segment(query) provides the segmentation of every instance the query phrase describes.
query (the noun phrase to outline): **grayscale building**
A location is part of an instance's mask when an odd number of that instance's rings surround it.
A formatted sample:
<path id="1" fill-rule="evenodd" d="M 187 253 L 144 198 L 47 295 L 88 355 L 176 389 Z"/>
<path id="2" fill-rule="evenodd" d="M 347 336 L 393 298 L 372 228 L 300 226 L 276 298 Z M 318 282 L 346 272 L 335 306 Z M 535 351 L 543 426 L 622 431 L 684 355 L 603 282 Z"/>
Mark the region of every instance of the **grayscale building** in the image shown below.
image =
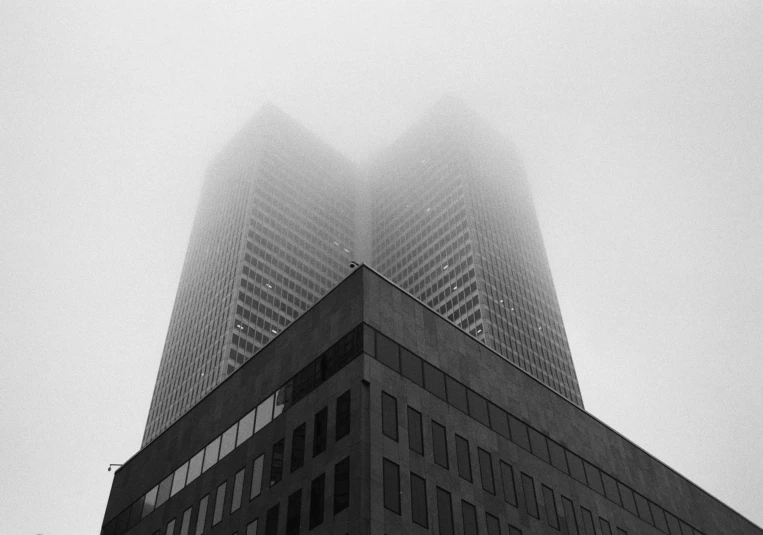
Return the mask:
<path id="1" fill-rule="evenodd" d="M 405 534 L 475 535 L 704 535 L 727 534 L 763 535 L 762 530 L 586 412 L 371 269 L 361 266 L 115 472 L 101 535 L 365 535 Z"/>

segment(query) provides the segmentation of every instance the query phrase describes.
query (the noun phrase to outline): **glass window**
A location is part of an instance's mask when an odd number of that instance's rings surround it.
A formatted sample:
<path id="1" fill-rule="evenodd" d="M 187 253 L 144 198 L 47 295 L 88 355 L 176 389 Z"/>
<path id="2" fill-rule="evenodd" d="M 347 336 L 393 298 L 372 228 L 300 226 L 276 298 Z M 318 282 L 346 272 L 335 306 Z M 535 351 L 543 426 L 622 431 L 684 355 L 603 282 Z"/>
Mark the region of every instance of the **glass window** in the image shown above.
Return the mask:
<path id="1" fill-rule="evenodd" d="M 315 414 L 314 421 L 313 446 L 313 457 L 314 457 L 325 451 L 327 438 L 327 416 L 328 408 L 325 407 Z"/>
<path id="2" fill-rule="evenodd" d="M 145 496 L 143 496 L 133 503 L 130 509 L 129 520 L 128 525 L 128 529 L 133 527 L 140 521 L 142 517 L 142 513 L 144 505 L 144 500 Z"/>
<path id="3" fill-rule="evenodd" d="M 426 483 L 424 479 L 413 473 L 410 474 L 411 494 L 411 504 L 412 520 L 414 523 L 426 528 L 428 527 L 428 513 L 426 491 Z"/>
<path id="4" fill-rule="evenodd" d="M 569 474 L 564 448 L 552 440 L 547 439 L 547 443 L 549 451 L 549 455 L 552 466 L 553 466 L 566 474 Z"/>
<path id="5" fill-rule="evenodd" d="M 294 429 L 292 436 L 291 454 L 290 463 L 290 471 L 293 472 L 302 467 L 304 462 L 306 431 L 306 424 L 304 423 Z"/>
<path id="6" fill-rule="evenodd" d="M 542 485 L 542 489 L 547 521 L 550 526 L 556 529 L 559 529 L 559 524 L 554 495 L 553 490 L 545 485 Z"/>
<path id="7" fill-rule="evenodd" d="M 634 496 L 636 504 L 639 517 L 643 520 L 651 525 L 654 524 L 649 507 L 647 500 L 641 495 L 634 491 Z"/>
<path id="8" fill-rule="evenodd" d="M 380 333 L 376 332 L 376 358 L 381 362 L 396 371 L 400 372 L 400 367 L 399 348 L 398 344 Z"/>
<path id="9" fill-rule="evenodd" d="M 404 348 L 401 348 L 401 374 L 415 383 L 422 387 L 424 386 L 423 368 L 421 359 Z"/>
<path id="10" fill-rule="evenodd" d="M 167 525 L 166 531 L 166 535 L 174 535 L 176 519 L 172 519 Z"/>
<path id="11" fill-rule="evenodd" d="M 280 415 L 289 405 L 291 400 L 291 395 L 293 383 L 290 380 L 288 383 L 277 390 L 274 397 L 274 404 L 273 417 L 274 419 Z"/>
<path id="12" fill-rule="evenodd" d="M 219 459 L 223 458 L 228 454 L 235 448 L 237 430 L 238 426 L 238 422 L 237 422 L 222 434 L 221 443 Z"/>
<path id="13" fill-rule="evenodd" d="M 507 414 L 504 410 L 492 403 L 488 401 L 488 408 L 491 427 L 493 430 L 506 438 L 510 439 L 510 433 Z"/>
<path id="14" fill-rule="evenodd" d="M 158 489 L 159 486 L 157 485 L 148 492 L 145 496 L 144 505 L 142 514 L 142 518 L 144 518 L 154 510 L 156 505 L 156 501 Z"/>
<path id="15" fill-rule="evenodd" d="M 566 450 L 566 455 L 570 471 L 570 475 L 575 479 L 582 483 L 587 485 L 585 473 L 582 460 L 576 455 L 568 450 Z"/>
<path id="16" fill-rule="evenodd" d="M 621 503 L 616 480 L 604 472 L 602 470 L 601 474 L 603 483 L 604 491 L 605 496 L 610 500 L 618 505 L 621 505 Z"/>
<path id="17" fill-rule="evenodd" d="M 273 445 L 271 458 L 270 479 L 270 486 L 273 486 L 281 481 L 283 473 L 283 467 L 285 440 L 282 438 Z"/>
<path id="18" fill-rule="evenodd" d="M 499 462 L 501 470 L 502 481 L 504 492 L 504 498 L 506 502 L 516 507 L 517 505 L 517 499 L 514 479 L 512 466 L 502 461 Z"/>
<path id="19" fill-rule="evenodd" d="M 678 519 L 670 513 L 666 512 L 666 516 L 668 524 L 669 530 L 670 535 L 681 535 L 680 525 Z"/>
<path id="20" fill-rule="evenodd" d="M 562 496 L 562 501 L 565 520 L 567 525 L 568 533 L 571 535 L 579 535 L 578 526 L 575 514 L 573 503 L 566 497 Z"/>
<path id="21" fill-rule="evenodd" d="M 384 507 L 389 510 L 400 515 L 401 510 L 400 495 L 400 486 L 399 465 L 385 458 L 383 460 L 383 478 L 384 500 Z"/>
<path id="22" fill-rule="evenodd" d="M 382 433 L 386 436 L 396 441 L 398 440 L 397 404 L 396 398 L 382 391 L 381 395 L 382 415 Z"/>
<path id="23" fill-rule="evenodd" d="M 627 532 L 624 530 L 618 527 L 617 530 L 618 535 L 627 535 Z M 688 532 L 687 535 L 689 535 Z"/>
<path id="24" fill-rule="evenodd" d="M 479 535 L 478 530 L 476 508 L 471 504 L 463 500 L 461 501 L 462 508 L 462 515 L 463 519 L 464 535 Z"/>
<path id="25" fill-rule="evenodd" d="M 584 507 L 581 507 L 583 522 L 585 528 L 585 532 L 589 535 L 596 535 L 593 519 L 592 515 L 590 511 Z"/>
<path id="26" fill-rule="evenodd" d="M 420 455 L 424 455 L 422 420 L 421 413 L 410 407 L 407 408 L 408 425 L 409 448 Z"/>
<path id="27" fill-rule="evenodd" d="M 462 384 L 454 380 L 450 376 L 446 375 L 445 377 L 447 393 L 447 399 L 450 404 L 468 415 L 468 405 L 466 391 L 466 387 Z"/>
<path id="28" fill-rule="evenodd" d="M 490 453 L 478 447 L 478 459 L 480 466 L 480 471 L 482 483 L 482 489 L 494 495 L 495 491 L 494 477 L 493 473 L 492 460 Z"/>
<path id="29" fill-rule="evenodd" d="M 265 529 L 265 535 L 278 535 L 279 506 L 278 504 L 277 504 L 268 510 L 266 514 Z"/>
<path id="30" fill-rule="evenodd" d="M 203 534 L 206 521 L 207 510 L 208 508 L 209 495 L 207 495 L 202 498 L 200 502 L 196 525 L 195 535 L 201 535 Z"/>
<path id="31" fill-rule="evenodd" d="M 454 535 L 451 494 L 437 486 L 436 491 L 438 513 L 439 535 Z"/>
<path id="32" fill-rule="evenodd" d="M 177 469 L 174 474 L 173 483 L 171 492 L 170 496 L 174 496 L 178 492 L 184 488 L 185 484 L 186 477 L 188 469 L 188 462 L 186 462 Z"/>
<path id="33" fill-rule="evenodd" d="M 253 464 L 253 471 L 251 488 L 250 495 L 250 500 L 260 495 L 261 491 L 263 475 L 264 454 L 262 454 L 256 458 Z"/>
<path id="34" fill-rule="evenodd" d="M 334 476 L 334 516 L 349 506 L 350 496 L 350 459 L 348 457 L 335 465 Z"/>
<path id="35" fill-rule="evenodd" d="M 654 502 L 649 502 L 649 506 L 651 510 L 653 519 L 654 519 L 654 524 L 658 529 L 664 533 L 669 533 L 668 525 L 667 524 L 663 509 L 659 506 L 653 503 Z"/>
<path id="36" fill-rule="evenodd" d="M 432 436 L 433 448 L 434 462 L 442 467 L 447 469 L 449 468 L 448 457 L 446 434 L 445 428 L 433 420 L 432 423 Z"/>
<path id="37" fill-rule="evenodd" d="M 536 495 L 533 478 L 522 472 L 521 475 L 522 484 L 525 501 L 525 506 L 528 513 L 535 518 L 539 518 L 539 513 L 538 511 Z"/>
<path id="38" fill-rule="evenodd" d="M 337 398 L 336 407 L 336 417 L 335 440 L 338 441 L 350 432 L 350 420 L 351 398 L 351 391 L 349 389 Z"/>
<path id="39" fill-rule="evenodd" d="M 257 535 L 258 521 L 257 519 L 256 519 L 247 524 L 246 530 L 246 534 L 244 535 Z"/>
<path id="40" fill-rule="evenodd" d="M 211 442 L 205 449 L 203 468 L 202 472 L 206 472 L 210 468 L 217 462 L 218 458 L 221 437 L 218 437 Z"/>
<path id="41" fill-rule="evenodd" d="M 468 441 L 456 433 L 455 438 L 457 461 L 457 465 L 459 476 L 470 482 L 472 481 L 472 477 L 470 459 L 470 455 Z"/>
<path id="42" fill-rule="evenodd" d="M 585 469 L 588 486 L 593 490 L 597 492 L 602 495 L 604 495 L 604 491 L 599 470 L 594 466 L 586 461 L 584 461 L 584 469 Z"/>
<path id="43" fill-rule="evenodd" d="M 202 470 L 204 454 L 205 450 L 201 449 L 189 462 L 189 466 L 187 476 L 187 480 L 186 485 L 190 484 L 193 481 L 201 474 Z"/>
<path id="44" fill-rule="evenodd" d="M 527 428 L 526 424 L 509 414 L 509 420 L 511 432 L 511 438 L 513 442 L 528 451 L 531 451 L 529 441 Z"/>
<path id="45" fill-rule="evenodd" d="M 234 479 L 234 483 L 233 494 L 231 504 L 231 513 L 235 512 L 240 508 L 244 481 L 245 469 L 241 469 L 236 475 Z"/>
<path id="46" fill-rule="evenodd" d="M 156 508 L 157 508 L 167 501 L 170 495 L 174 473 L 166 477 L 159 485 L 158 493 L 157 497 Z"/>
<path id="47" fill-rule="evenodd" d="M 322 474 L 311 482 L 311 488 L 310 506 L 309 519 L 309 529 L 312 529 L 318 526 L 322 523 L 324 518 L 325 474 Z"/>
<path id="48" fill-rule="evenodd" d="M 500 523 L 498 518 L 494 516 L 489 513 L 486 513 L 486 517 L 487 533 L 489 535 L 501 535 Z"/>
<path id="49" fill-rule="evenodd" d="M 254 432 L 256 433 L 269 423 L 272 419 L 272 415 L 274 395 L 271 395 L 258 405 L 256 415 L 255 427 Z"/>
<path id="50" fill-rule="evenodd" d="M 467 393 L 469 409 L 469 415 L 484 425 L 489 427 L 490 425 L 487 402 L 486 399 L 469 389 L 467 389 Z"/>
<path id="51" fill-rule="evenodd" d="M 363 324 L 363 350 L 368 354 L 373 357 L 375 356 L 375 332 L 372 328 L 367 325 Z"/>
<path id="52" fill-rule="evenodd" d="M 224 482 L 218 486 L 216 495 L 214 511 L 213 512 L 212 527 L 219 523 L 222 519 L 223 509 L 225 498 L 227 483 L 228 482 Z"/>
<path id="53" fill-rule="evenodd" d="M 514 527 L 513 525 L 509 524 L 509 535 L 522 535 L 522 531 L 518 528 Z"/>
<path id="54" fill-rule="evenodd" d="M 286 526 L 285 535 L 299 535 L 301 514 L 301 488 L 290 495 L 287 502 Z"/>
<path id="55" fill-rule="evenodd" d="M 602 534 L 603 535 L 613 535 L 611 529 L 609 522 L 603 518 L 600 517 L 600 526 Z"/>
<path id="56" fill-rule="evenodd" d="M 183 515 L 181 525 L 180 535 L 188 535 L 190 527 L 191 517 L 193 507 L 188 507 L 190 508 L 186 509 Z"/>
<path id="57" fill-rule="evenodd" d="M 445 374 L 425 361 L 423 361 L 424 370 L 425 386 L 426 390 L 443 400 L 447 401 L 445 383 Z"/>
<path id="58" fill-rule="evenodd" d="M 533 428 L 532 427 L 528 427 L 531 448 L 531 452 L 536 456 L 548 463 L 550 463 L 548 448 L 546 442 L 546 437 Z"/>
<path id="59" fill-rule="evenodd" d="M 638 516 L 638 514 L 633 493 L 630 488 L 624 485 L 618 481 L 618 488 L 620 496 L 622 500 L 622 506 L 627 510 L 633 514 Z"/>

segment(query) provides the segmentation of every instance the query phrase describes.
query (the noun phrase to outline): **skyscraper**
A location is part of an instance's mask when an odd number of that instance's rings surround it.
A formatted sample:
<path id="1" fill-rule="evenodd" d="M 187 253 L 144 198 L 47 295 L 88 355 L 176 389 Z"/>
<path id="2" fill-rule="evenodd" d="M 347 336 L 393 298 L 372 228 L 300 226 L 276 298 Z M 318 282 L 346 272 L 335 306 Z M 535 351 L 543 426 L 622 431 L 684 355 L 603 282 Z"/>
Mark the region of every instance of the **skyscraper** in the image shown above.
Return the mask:
<path id="1" fill-rule="evenodd" d="M 372 217 L 373 267 L 513 363 L 579 406 L 583 404 L 540 231 L 524 171 L 507 141 L 454 98 L 446 98 L 375 161 L 370 170 L 374 202 Z"/>
<path id="2" fill-rule="evenodd" d="M 357 171 L 352 164 L 273 106 L 267 105 L 246 125 L 213 162 L 207 172 L 183 268 L 143 438 L 145 446 L 343 278 L 347 275 L 355 244 Z"/>
<path id="3" fill-rule="evenodd" d="M 363 171 L 274 107 L 266 106 L 233 140 L 209 167 L 190 241 L 142 443 L 147 444 L 345 276 L 352 260 L 365 261 L 510 361 L 579 406 L 582 401 L 529 189 L 522 169 L 505 140 L 457 100 L 446 98 Z"/>

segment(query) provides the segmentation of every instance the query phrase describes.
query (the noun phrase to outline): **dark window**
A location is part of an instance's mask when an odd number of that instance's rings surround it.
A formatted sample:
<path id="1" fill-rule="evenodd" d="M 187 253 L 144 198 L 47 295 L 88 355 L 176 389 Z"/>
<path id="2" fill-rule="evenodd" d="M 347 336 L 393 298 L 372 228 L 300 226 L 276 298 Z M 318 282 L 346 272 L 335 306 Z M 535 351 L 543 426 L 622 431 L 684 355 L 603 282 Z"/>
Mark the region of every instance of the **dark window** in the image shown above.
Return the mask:
<path id="1" fill-rule="evenodd" d="M 286 526 L 285 535 L 299 535 L 300 528 L 301 508 L 301 488 L 289 496 L 287 504 Z"/>
<path id="2" fill-rule="evenodd" d="M 376 335 L 376 356 L 378 360 L 396 371 L 400 372 L 400 367 L 399 348 L 398 344 L 385 336 L 377 332 Z"/>
<path id="3" fill-rule="evenodd" d="M 466 391 L 466 387 L 462 384 L 449 377 L 451 376 L 445 375 L 446 382 L 447 394 L 447 399 L 450 404 L 463 412 L 468 414 L 468 405 Z"/>
<path id="4" fill-rule="evenodd" d="M 525 473 L 521 473 L 522 484 L 526 510 L 532 517 L 539 518 L 536 494 L 533 479 Z"/>
<path id="5" fill-rule="evenodd" d="M 315 414 L 314 421 L 313 446 L 313 457 L 314 457 L 325 451 L 327 438 L 327 418 L 328 408 L 325 407 Z"/>
<path id="6" fill-rule="evenodd" d="M 202 535 L 204 530 L 205 525 L 208 506 L 209 499 L 209 495 L 207 495 L 202 498 L 200 502 L 196 525 L 195 535 Z"/>
<path id="7" fill-rule="evenodd" d="M 483 489 L 491 494 L 495 495 L 495 488 L 493 471 L 492 460 L 490 453 L 478 447 L 478 459 L 480 466 L 480 471 Z"/>
<path id="8" fill-rule="evenodd" d="M 618 488 L 620 496 L 622 500 L 622 506 L 627 510 L 633 514 L 638 516 L 638 514 L 633 493 L 630 488 L 618 482 Z"/>
<path id="9" fill-rule="evenodd" d="M 350 432 L 350 418 L 351 396 L 351 391 L 349 390 L 337 398 L 336 407 L 336 417 L 335 440 L 338 441 Z"/>
<path id="10" fill-rule="evenodd" d="M 649 502 L 649 504 L 652 514 L 654 520 L 654 524 L 658 529 L 664 533 L 669 533 L 669 532 L 663 509 L 659 506 L 653 503 L 654 502 Z"/>
<path id="11" fill-rule="evenodd" d="M 405 349 L 401 347 L 401 371 L 402 375 L 420 386 L 424 386 L 422 362 L 420 358 L 414 355 Z"/>
<path id="12" fill-rule="evenodd" d="M 671 514 L 666 512 L 666 514 L 670 535 L 681 535 L 681 531 L 679 522 L 677 518 Z"/>
<path id="13" fill-rule="evenodd" d="M 423 361 L 424 370 L 425 386 L 426 390 L 443 400 L 447 400 L 445 385 L 445 376 L 443 372 L 437 369 L 425 361 Z"/>
<path id="14" fill-rule="evenodd" d="M 438 513 L 439 535 L 454 535 L 452 508 L 451 494 L 437 486 L 436 491 Z"/>
<path id="15" fill-rule="evenodd" d="M 586 461 L 584 461 L 584 466 L 586 474 L 588 486 L 592 489 L 600 494 L 604 495 L 604 491 L 599 470 L 594 466 Z"/>
<path id="16" fill-rule="evenodd" d="M 290 471 L 293 472 L 302 467 L 304 463 L 305 444 L 306 434 L 306 424 L 304 423 L 294 429 L 292 436 L 291 454 L 290 461 Z"/>
<path id="17" fill-rule="evenodd" d="M 548 439 L 547 442 L 551 463 L 554 467 L 567 474 L 569 473 L 566 460 L 564 448 L 552 440 Z"/>
<path id="18" fill-rule="evenodd" d="M 471 390 L 467 388 L 467 394 L 469 409 L 469 415 L 484 425 L 489 427 L 490 425 L 487 402 L 483 397 Z"/>
<path id="19" fill-rule="evenodd" d="M 396 441 L 398 440 L 397 404 L 396 398 L 382 391 L 381 397 L 382 405 L 382 433 L 386 436 Z"/>
<path id="20" fill-rule="evenodd" d="M 652 525 L 654 524 L 649 507 L 647 500 L 641 495 L 635 492 L 634 491 L 634 496 L 636 504 L 639 517 L 646 522 Z"/>
<path id="21" fill-rule="evenodd" d="M 278 533 L 279 507 L 278 503 L 268 510 L 266 514 L 265 529 L 265 535 L 277 535 Z"/>
<path id="22" fill-rule="evenodd" d="M 417 524 L 425 528 L 428 528 L 428 516 L 426 490 L 426 483 L 424 479 L 411 472 L 410 476 L 411 480 L 411 501 L 412 521 Z"/>
<path id="23" fill-rule="evenodd" d="M 509 525 L 509 535 L 522 535 L 522 531 L 518 528 L 512 525 Z"/>
<path id="24" fill-rule="evenodd" d="M 570 475 L 577 480 L 582 483 L 587 485 L 585 473 L 582 460 L 576 455 L 568 450 L 566 451 L 568 464 L 570 471 Z"/>
<path id="25" fill-rule="evenodd" d="M 407 409 L 409 446 L 411 450 L 421 455 L 424 455 L 422 420 L 422 414 L 409 406 Z"/>
<path id="26" fill-rule="evenodd" d="M 472 476 L 470 460 L 470 455 L 468 441 L 459 435 L 455 435 L 455 439 L 457 460 L 457 465 L 459 476 L 470 482 L 472 481 Z"/>
<path id="27" fill-rule="evenodd" d="M 251 488 L 250 493 L 250 500 L 260 495 L 262 486 L 263 473 L 264 459 L 264 454 L 262 454 L 257 458 L 256 458 L 253 464 L 253 471 Z"/>
<path id="28" fill-rule="evenodd" d="M 527 427 L 524 423 L 513 416 L 509 414 L 509 420 L 511 432 L 511 437 L 512 441 L 527 451 L 531 451 L 528 436 Z"/>
<path id="29" fill-rule="evenodd" d="M 600 526 L 602 534 L 603 535 L 612 535 L 612 533 L 610 525 L 608 521 L 600 517 Z"/>
<path id="30" fill-rule="evenodd" d="M 624 530 L 618 527 L 617 530 L 618 535 L 627 535 L 627 531 Z"/>
<path id="31" fill-rule="evenodd" d="M 564 513 L 565 521 L 567 525 L 568 533 L 571 535 L 579 535 L 578 526 L 575 514 L 573 503 L 566 497 L 562 496 L 562 500 Z"/>
<path id="32" fill-rule="evenodd" d="M 285 440 L 281 439 L 273 445 L 271 460 L 270 475 L 270 485 L 271 487 L 280 482 L 282 478 L 283 472 L 284 446 Z"/>
<path id="33" fill-rule="evenodd" d="M 502 461 L 499 461 L 501 471 L 502 481 L 504 492 L 504 498 L 506 502 L 516 507 L 517 505 L 517 499 L 512 466 Z"/>
<path id="34" fill-rule="evenodd" d="M 398 514 L 401 512 L 400 493 L 400 483 L 399 466 L 385 458 L 383 461 L 383 478 L 384 500 L 384 507 Z"/>
<path id="35" fill-rule="evenodd" d="M 476 508 L 471 504 L 462 500 L 462 511 L 464 531 L 464 535 L 478 535 L 478 530 Z"/>
<path id="36" fill-rule="evenodd" d="M 432 437 L 434 462 L 444 468 L 449 469 L 446 433 L 445 428 L 436 422 L 432 420 Z"/>
<path id="37" fill-rule="evenodd" d="M 546 437 L 534 429 L 530 427 L 528 428 L 532 453 L 536 456 L 548 463 L 550 463 L 548 448 L 546 442 Z"/>
<path id="38" fill-rule="evenodd" d="M 581 507 L 582 516 L 586 534 L 589 535 L 597 535 L 595 529 L 592 515 L 590 511 L 584 507 Z"/>
<path id="39" fill-rule="evenodd" d="M 492 429 L 506 438 L 510 439 L 510 433 L 507 413 L 502 409 L 492 403 L 488 402 L 488 407 L 491 427 Z"/>
<path id="40" fill-rule="evenodd" d="M 134 526 L 141 520 L 144 503 L 145 496 L 143 496 L 133 504 L 130 509 L 129 520 L 128 525 L 128 529 Z"/>
<path id="41" fill-rule="evenodd" d="M 370 327 L 364 324 L 363 325 L 363 350 L 371 356 L 375 356 L 375 331 Z"/>
<path id="42" fill-rule="evenodd" d="M 559 524 L 554 495 L 553 490 L 545 485 L 542 485 L 542 490 L 546 513 L 547 523 L 555 529 L 559 529 Z"/>
<path id="43" fill-rule="evenodd" d="M 325 477 L 325 473 L 321 475 L 312 481 L 311 486 L 310 508 L 309 517 L 309 529 L 312 529 L 318 526 L 323 522 L 324 516 Z"/>
<path id="44" fill-rule="evenodd" d="M 213 526 L 219 523 L 222 519 L 223 509 L 225 497 L 226 492 L 227 482 L 223 482 L 222 484 L 218 486 L 213 514 L 212 524 Z"/>
<path id="45" fill-rule="evenodd" d="M 244 481 L 245 469 L 241 469 L 236 475 L 234 479 L 234 486 L 232 499 L 231 506 L 231 513 L 236 512 L 240 507 Z"/>
<path id="46" fill-rule="evenodd" d="M 621 505 L 620 497 L 618 492 L 616 480 L 604 472 L 601 472 L 602 479 L 603 481 L 604 493 L 607 498 L 618 505 Z"/>
<path id="47" fill-rule="evenodd" d="M 349 506 L 350 496 L 350 459 L 347 457 L 335 465 L 334 476 L 334 516 Z"/>
<path id="48" fill-rule="evenodd" d="M 486 513 L 486 517 L 487 533 L 489 535 L 501 535 L 500 523 L 498 518 L 494 516 L 489 513 Z"/>

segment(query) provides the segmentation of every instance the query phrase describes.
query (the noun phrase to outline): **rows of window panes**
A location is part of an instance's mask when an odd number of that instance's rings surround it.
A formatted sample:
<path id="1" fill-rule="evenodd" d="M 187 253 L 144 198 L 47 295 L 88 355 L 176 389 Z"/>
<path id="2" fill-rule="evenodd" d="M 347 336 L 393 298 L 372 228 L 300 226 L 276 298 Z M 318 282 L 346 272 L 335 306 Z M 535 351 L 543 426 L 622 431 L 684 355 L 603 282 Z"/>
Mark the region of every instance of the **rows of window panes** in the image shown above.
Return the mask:
<path id="1" fill-rule="evenodd" d="M 570 476 L 651 525 L 670 535 L 681 535 L 669 530 L 669 523 L 673 522 L 678 525 L 679 519 L 620 481 L 556 442 L 534 428 L 475 392 L 463 384 L 372 328 L 365 325 L 365 351 L 382 363 L 449 404 L 555 468 Z M 695 528 L 694 533 L 701 535 Z"/>

